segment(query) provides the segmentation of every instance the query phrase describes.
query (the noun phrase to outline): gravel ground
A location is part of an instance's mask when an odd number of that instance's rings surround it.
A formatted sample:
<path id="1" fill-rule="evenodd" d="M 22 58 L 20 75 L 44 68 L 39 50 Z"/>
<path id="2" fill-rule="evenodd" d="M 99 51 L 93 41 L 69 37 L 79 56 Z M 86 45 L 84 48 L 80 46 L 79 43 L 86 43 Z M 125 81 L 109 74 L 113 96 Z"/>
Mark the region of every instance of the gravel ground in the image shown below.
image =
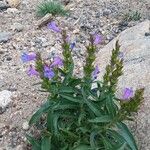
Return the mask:
<path id="1" fill-rule="evenodd" d="M 2 35 L 4 38 L 4 31 L 6 36 L 5 42 L 0 44 L 0 90 L 7 90 L 11 91 L 13 95 L 11 103 L 6 110 L 0 113 L 0 150 L 24 150 L 28 148 L 23 147 L 26 140 L 25 138 L 26 128 L 25 124 L 29 119 L 34 111 L 39 107 L 47 95 L 38 91 L 39 85 L 33 85 L 39 81 L 35 78 L 29 78 L 26 74 L 26 70 L 29 64 L 23 64 L 20 59 L 20 55 L 24 52 L 29 51 L 41 52 L 44 57 L 48 55 L 49 56 L 61 53 L 61 47 L 58 45 L 60 44 L 56 34 L 52 32 L 45 27 L 37 30 L 36 25 L 38 19 L 35 13 L 37 2 L 37 0 L 23 0 L 21 4 L 17 10 L 13 9 L 9 9 L 0 12 L 0 36 Z M 56 17 L 56 19 L 59 23 L 61 27 L 65 26 L 69 34 L 73 31 L 72 35 L 72 40 L 77 42 L 76 48 L 73 53 L 74 59 L 77 63 L 76 70 L 77 73 L 80 73 L 82 69 L 83 56 L 85 55 L 85 49 L 84 44 L 87 43 L 89 33 L 101 33 L 104 38 L 102 45 L 99 46 L 100 49 L 115 37 L 122 31 L 146 19 L 150 19 L 150 0 L 83 0 L 70 0 L 70 3 L 66 7 L 70 9 L 70 14 L 66 17 Z M 142 17 L 139 21 L 125 21 L 124 17 L 126 13 L 132 10 L 136 11 L 140 12 Z M 144 145 L 140 145 L 140 149 L 144 150 Z"/>

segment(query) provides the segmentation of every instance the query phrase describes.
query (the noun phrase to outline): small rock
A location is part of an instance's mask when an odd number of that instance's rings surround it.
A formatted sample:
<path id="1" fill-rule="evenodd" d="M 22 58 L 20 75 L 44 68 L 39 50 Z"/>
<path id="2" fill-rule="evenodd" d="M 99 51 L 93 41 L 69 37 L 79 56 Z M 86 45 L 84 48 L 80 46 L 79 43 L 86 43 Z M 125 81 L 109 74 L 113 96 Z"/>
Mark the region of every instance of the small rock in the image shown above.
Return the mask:
<path id="1" fill-rule="evenodd" d="M 24 150 L 24 146 L 23 145 L 19 145 L 14 149 L 17 150 Z"/>
<path id="2" fill-rule="evenodd" d="M 119 23 L 119 27 L 127 27 L 128 26 L 128 22 L 126 21 L 122 21 Z"/>
<path id="3" fill-rule="evenodd" d="M 2 88 L 5 84 L 5 82 L 1 80 L 0 81 L 0 88 Z"/>
<path id="4" fill-rule="evenodd" d="M 150 36 L 150 32 L 146 32 L 145 35 L 146 36 Z"/>
<path id="5" fill-rule="evenodd" d="M 24 28 L 22 24 L 18 23 L 14 23 L 12 27 L 11 27 L 13 31 L 21 32 L 23 29 Z"/>
<path id="6" fill-rule="evenodd" d="M 106 39 L 109 41 L 113 40 L 114 36 L 112 35 L 108 35 L 107 34 Z"/>
<path id="7" fill-rule="evenodd" d="M 40 28 L 48 23 L 52 20 L 52 15 L 50 14 L 46 14 L 44 17 L 39 20 L 38 20 L 37 24 L 37 28 Z"/>
<path id="8" fill-rule="evenodd" d="M 103 12 L 103 16 L 107 16 L 111 14 L 111 10 L 109 9 L 105 9 Z"/>
<path id="9" fill-rule="evenodd" d="M 8 106 L 8 105 L 11 101 L 12 92 L 11 92 L 7 90 L 4 90 L 0 92 L 0 106 L 2 109 Z"/>
<path id="10" fill-rule="evenodd" d="M 25 121 L 22 126 L 23 130 L 28 130 L 29 129 L 29 125 L 27 121 Z"/>
<path id="11" fill-rule="evenodd" d="M 5 9 L 9 8 L 8 4 L 4 3 L 6 2 L 0 1 L 0 11 L 3 10 L 7 10 Z"/>
<path id="12" fill-rule="evenodd" d="M 13 35 L 9 32 L 0 32 L 0 43 L 4 43 L 11 39 L 11 35 Z"/>
<path id="13" fill-rule="evenodd" d="M 50 43 L 48 42 L 43 42 L 42 45 L 44 47 L 46 47 L 50 45 Z"/>
<path id="14" fill-rule="evenodd" d="M 21 12 L 16 8 L 8 8 L 6 12 L 9 14 L 12 14 L 10 13 L 17 14 Z"/>
<path id="15" fill-rule="evenodd" d="M 73 34 L 79 34 L 80 30 L 79 29 L 75 29 L 73 32 Z"/>
<path id="16" fill-rule="evenodd" d="M 13 59 L 11 57 L 7 57 L 6 59 L 7 61 L 11 61 Z"/>
<path id="17" fill-rule="evenodd" d="M 15 8 L 16 8 L 20 5 L 21 1 L 22 0 L 6 0 L 10 7 Z"/>

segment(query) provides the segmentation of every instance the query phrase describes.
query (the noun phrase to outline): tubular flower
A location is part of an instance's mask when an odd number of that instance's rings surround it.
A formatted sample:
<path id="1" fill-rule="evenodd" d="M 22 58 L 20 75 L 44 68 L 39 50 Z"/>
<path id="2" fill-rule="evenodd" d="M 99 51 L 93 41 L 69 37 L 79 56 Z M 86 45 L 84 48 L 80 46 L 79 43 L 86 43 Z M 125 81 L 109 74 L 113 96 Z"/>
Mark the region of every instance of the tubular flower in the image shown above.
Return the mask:
<path id="1" fill-rule="evenodd" d="M 30 67 L 28 71 L 27 72 L 28 75 L 31 76 L 39 76 L 39 73 L 35 70 L 36 69 L 32 67 L 34 66 L 30 65 Z"/>
<path id="2" fill-rule="evenodd" d="M 94 36 L 94 44 L 97 45 L 100 43 L 101 43 L 102 39 L 103 38 L 99 35 L 97 34 L 95 35 Z"/>
<path id="3" fill-rule="evenodd" d="M 44 66 L 44 77 L 49 78 L 47 79 L 52 79 L 55 75 L 54 71 L 50 68 L 48 66 Z"/>
<path id="4" fill-rule="evenodd" d="M 75 42 L 74 42 L 70 44 L 70 49 L 72 50 L 75 46 Z"/>
<path id="5" fill-rule="evenodd" d="M 29 52 L 31 53 L 26 54 L 28 53 L 24 53 L 21 55 L 21 59 L 24 63 L 25 62 L 31 61 L 36 59 L 36 54 L 33 52 Z"/>
<path id="6" fill-rule="evenodd" d="M 58 56 L 54 58 L 54 60 L 50 66 L 51 67 L 57 67 L 55 66 L 59 67 L 63 66 L 63 60 Z"/>
<path id="7" fill-rule="evenodd" d="M 133 92 L 132 88 L 125 88 L 123 94 L 123 99 L 128 100 L 133 97 Z"/>
<path id="8" fill-rule="evenodd" d="M 60 28 L 58 27 L 54 21 L 53 21 L 49 23 L 48 26 L 49 29 L 53 30 L 53 31 L 58 33 L 61 32 Z"/>

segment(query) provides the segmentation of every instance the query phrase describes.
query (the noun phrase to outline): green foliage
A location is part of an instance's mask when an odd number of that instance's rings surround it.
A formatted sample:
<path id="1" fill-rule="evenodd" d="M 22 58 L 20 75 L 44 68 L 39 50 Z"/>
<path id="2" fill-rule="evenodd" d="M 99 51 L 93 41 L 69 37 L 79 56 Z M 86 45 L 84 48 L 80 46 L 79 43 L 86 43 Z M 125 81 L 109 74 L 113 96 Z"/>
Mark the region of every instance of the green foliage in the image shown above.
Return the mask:
<path id="1" fill-rule="evenodd" d="M 67 36 L 64 30 L 62 34 L 63 40 L 63 44 L 62 44 L 64 60 L 64 67 L 58 68 L 56 73 L 56 77 L 51 80 L 49 80 L 43 77 L 43 68 L 44 62 L 39 55 L 36 61 L 36 69 L 40 74 L 42 81 L 42 88 L 50 94 L 47 100 L 31 118 L 29 124 L 32 125 L 37 123 L 35 122 L 40 122 L 40 118 L 44 117 L 44 123 L 45 125 L 43 130 L 41 130 L 41 136 L 38 140 L 28 135 L 28 140 L 32 145 L 32 150 L 136 150 L 138 149 L 134 138 L 128 128 L 122 121 L 130 119 L 132 112 L 136 112 L 143 99 L 143 89 L 137 90 L 134 97 L 127 101 L 120 100 L 115 97 L 116 86 L 118 81 L 118 77 L 122 75 L 123 61 L 118 57 L 120 48 L 118 42 L 116 42 L 116 47 L 113 49 L 111 58 L 110 63 L 106 68 L 106 72 L 103 78 L 103 82 L 98 81 L 94 81 L 91 77 L 94 69 L 93 63 L 95 59 L 95 52 L 96 48 L 91 35 L 91 42 L 89 46 L 87 46 L 87 54 L 86 63 L 84 67 L 84 71 L 85 75 L 83 78 L 78 78 L 73 75 L 74 64 L 72 59 L 70 47 L 66 40 Z M 91 88 L 94 83 L 94 89 Z"/>
<path id="2" fill-rule="evenodd" d="M 68 11 L 64 9 L 63 5 L 58 2 L 49 0 L 47 0 L 42 2 L 38 5 L 37 10 L 37 15 L 40 16 L 44 16 L 49 13 L 53 15 L 53 16 L 57 15 L 61 15 L 62 16 L 67 15 Z"/>
<path id="3" fill-rule="evenodd" d="M 127 21 L 137 21 L 141 19 L 141 14 L 137 11 L 133 12 L 133 11 L 130 12 L 125 14 L 124 19 Z"/>
<path id="4" fill-rule="evenodd" d="M 93 61 L 94 63 L 95 58 L 96 46 L 94 44 L 94 40 L 91 34 L 90 39 L 91 44 L 87 47 L 87 52 L 86 63 L 84 67 L 84 73 L 85 77 L 87 80 L 91 79 L 91 75 L 94 70 Z"/>

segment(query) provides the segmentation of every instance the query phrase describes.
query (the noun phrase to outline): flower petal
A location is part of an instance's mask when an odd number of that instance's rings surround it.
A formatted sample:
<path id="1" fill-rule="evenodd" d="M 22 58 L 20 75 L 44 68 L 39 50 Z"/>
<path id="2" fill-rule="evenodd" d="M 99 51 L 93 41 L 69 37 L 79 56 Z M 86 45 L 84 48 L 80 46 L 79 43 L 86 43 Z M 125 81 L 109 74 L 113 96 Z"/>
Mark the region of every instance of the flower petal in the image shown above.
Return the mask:
<path id="1" fill-rule="evenodd" d="M 61 32 L 61 31 L 54 21 L 53 21 L 48 24 L 48 28 L 54 31 L 55 32 Z"/>
<path id="2" fill-rule="evenodd" d="M 132 88 L 125 88 L 123 94 L 123 99 L 127 100 L 133 97 L 133 92 Z"/>

